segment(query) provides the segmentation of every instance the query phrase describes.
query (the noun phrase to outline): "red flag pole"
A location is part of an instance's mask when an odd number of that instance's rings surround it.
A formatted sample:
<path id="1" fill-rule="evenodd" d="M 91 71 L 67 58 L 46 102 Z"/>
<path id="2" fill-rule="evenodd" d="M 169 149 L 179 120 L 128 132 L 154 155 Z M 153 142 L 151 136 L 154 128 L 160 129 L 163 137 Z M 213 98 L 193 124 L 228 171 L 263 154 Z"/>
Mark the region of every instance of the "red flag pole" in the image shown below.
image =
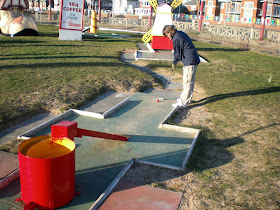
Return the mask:
<path id="1" fill-rule="evenodd" d="M 52 0 L 49 0 L 49 20 L 50 22 L 52 18 L 51 17 L 51 4 Z"/>
<path id="2" fill-rule="evenodd" d="M 152 5 L 150 5 L 150 10 L 149 23 L 148 22 L 149 28 L 151 28 L 151 24 L 152 14 Z"/>
<path id="3" fill-rule="evenodd" d="M 98 8 L 99 12 L 98 17 L 98 22 L 101 23 L 101 0 L 99 0 L 99 10 Z"/>
<path id="4" fill-rule="evenodd" d="M 198 31 L 201 31 L 201 29 L 203 14 L 202 16 L 203 12 L 204 0 L 201 0 L 200 10 L 200 14 L 199 25 Z"/>
<path id="5" fill-rule="evenodd" d="M 260 34 L 260 39 L 258 40 L 262 41 L 263 39 L 264 32 L 266 19 L 267 4 L 267 0 L 264 0 L 263 7 L 262 22 L 262 24 Z"/>

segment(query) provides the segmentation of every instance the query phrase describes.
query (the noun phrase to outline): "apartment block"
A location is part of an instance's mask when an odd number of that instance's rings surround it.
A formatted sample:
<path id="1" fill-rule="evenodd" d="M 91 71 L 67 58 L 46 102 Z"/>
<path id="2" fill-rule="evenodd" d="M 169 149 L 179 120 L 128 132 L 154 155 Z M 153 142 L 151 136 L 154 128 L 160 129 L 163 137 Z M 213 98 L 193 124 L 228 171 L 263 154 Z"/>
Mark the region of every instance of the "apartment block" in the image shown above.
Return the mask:
<path id="1" fill-rule="evenodd" d="M 261 20 L 262 16 L 264 0 L 206 0 L 203 15 L 205 21 L 226 21 L 236 23 L 246 23 L 261 24 Z M 267 12 L 266 16 L 267 24 L 274 25 L 278 23 L 279 25 L 280 15 L 280 0 L 268 0 L 267 7 Z"/>

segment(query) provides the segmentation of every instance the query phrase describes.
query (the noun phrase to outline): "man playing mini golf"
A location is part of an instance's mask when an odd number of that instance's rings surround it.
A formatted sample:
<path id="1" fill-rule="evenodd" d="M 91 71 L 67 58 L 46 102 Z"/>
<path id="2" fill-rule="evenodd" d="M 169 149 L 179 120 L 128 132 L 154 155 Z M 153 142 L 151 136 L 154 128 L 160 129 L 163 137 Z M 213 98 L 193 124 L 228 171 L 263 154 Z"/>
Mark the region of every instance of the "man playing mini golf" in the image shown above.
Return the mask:
<path id="1" fill-rule="evenodd" d="M 181 31 L 177 31 L 173 25 L 165 25 L 162 32 L 164 36 L 165 36 L 172 40 L 174 52 L 174 59 L 172 63 L 172 72 L 175 68 L 176 64 L 182 61 L 183 65 L 183 90 L 181 94 L 179 99 L 177 99 L 177 103 L 171 105 L 174 107 L 184 108 L 188 106 L 192 99 L 194 87 L 195 78 L 197 67 L 200 62 L 199 56 L 196 49 L 191 40 L 187 34 Z"/>

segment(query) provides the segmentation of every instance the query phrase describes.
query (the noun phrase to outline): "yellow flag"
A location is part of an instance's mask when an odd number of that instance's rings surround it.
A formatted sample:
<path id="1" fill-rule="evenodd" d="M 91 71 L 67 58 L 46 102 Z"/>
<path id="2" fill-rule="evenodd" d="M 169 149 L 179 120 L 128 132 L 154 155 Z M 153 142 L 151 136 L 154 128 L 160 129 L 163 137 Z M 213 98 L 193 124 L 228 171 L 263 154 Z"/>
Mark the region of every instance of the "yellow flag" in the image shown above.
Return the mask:
<path id="1" fill-rule="evenodd" d="M 176 9 L 183 1 L 184 0 L 173 0 L 172 5 L 171 3 L 172 11 Z"/>

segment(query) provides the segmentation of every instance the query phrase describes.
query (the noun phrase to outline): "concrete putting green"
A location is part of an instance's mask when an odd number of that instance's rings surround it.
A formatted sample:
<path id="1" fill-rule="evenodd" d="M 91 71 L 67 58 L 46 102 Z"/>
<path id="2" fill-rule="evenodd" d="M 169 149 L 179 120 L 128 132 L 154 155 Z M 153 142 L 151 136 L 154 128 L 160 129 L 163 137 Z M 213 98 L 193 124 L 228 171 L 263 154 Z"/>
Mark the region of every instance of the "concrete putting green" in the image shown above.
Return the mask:
<path id="1" fill-rule="evenodd" d="M 78 193 L 70 203 L 59 209 L 89 209 L 120 172 L 129 161 L 133 158 L 146 163 L 177 169 L 183 169 L 194 145 L 198 134 L 197 129 L 187 133 L 183 128 L 180 132 L 175 130 L 158 128 L 166 118 L 175 109 L 170 105 L 176 101 L 176 97 L 166 97 L 166 100 L 157 102 L 159 95 L 144 93 L 137 93 L 129 98 L 129 102 L 123 107 L 107 118 L 103 119 L 98 119 L 74 113 L 66 117 L 58 120 L 68 120 L 77 122 L 79 128 L 116 134 L 126 135 L 130 136 L 128 142 L 123 142 L 111 140 L 107 140 L 90 137 L 75 138 L 76 148 L 75 164 L 76 168 L 75 180 L 76 190 Z M 15 199 L 20 197 L 20 188 L 19 181 L 15 181 L 0 192 L 0 209 L 7 209 L 6 206 L 15 207 L 19 207 L 23 205 L 21 202 L 15 202 Z M 34 136 L 50 134 L 50 126 L 38 131 Z"/>

